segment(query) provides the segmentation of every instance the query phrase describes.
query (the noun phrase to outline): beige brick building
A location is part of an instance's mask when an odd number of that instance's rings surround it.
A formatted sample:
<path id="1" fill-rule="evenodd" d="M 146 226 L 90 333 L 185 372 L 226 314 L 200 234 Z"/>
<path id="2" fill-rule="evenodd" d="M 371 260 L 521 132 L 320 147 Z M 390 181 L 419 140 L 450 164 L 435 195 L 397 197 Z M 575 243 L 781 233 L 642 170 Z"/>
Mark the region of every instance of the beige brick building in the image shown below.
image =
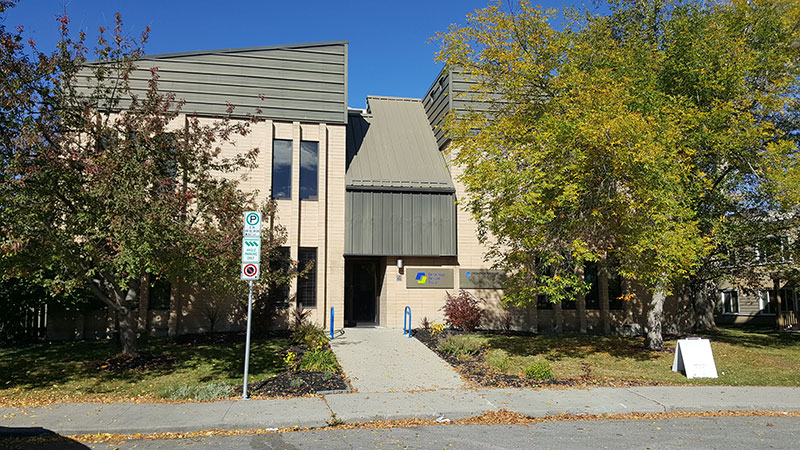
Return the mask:
<path id="1" fill-rule="evenodd" d="M 159 68 L 161 90 L 172 92 L 185 101 L 184 113 L 207 121 L 226 113 L 228 104 L 234 105 L 234 120 L 245 120 L 254 115 L 262 119 L 251 126 L 251 133 L 223 149 L 229 156 L 254 147 L 260 149 L 256 168 L 248 172 L 240 187 L 258 194 L 258 200 L 276 199 L 278 220 L 289 232 L 284 253 L 302 264 L 314 262 L 310 276 L 292 281 L 283 295 L 312 310 L 312 319 L 328 328 L 332 309 L 334 327 L 366 325 L 402 328 L 406 306 L 412 311 L 412 326 L 417 327 L 423 318 L 441 323 L 445 296 L 465 289 L 486 301 L 486 327 L 499 327 L 510 321 L 512 328 L 544 332 L 606 332 L 645 322 L 641 301 L 621 301 L 622 280 L 588 267 L 586 275 L 593 291 L 565 305 L 546 302 L 507 311 L 502 305 L 502 274 L 494 270 L 478 240 L 475 222 L 456 203 L 467 195 L 458 180 L 460 168 L 448 165 L 444 155 L 449 142 L 440 125 L 447 112 L 486 106 L 467 99 L 468 81 L 458 72 L 443 70 L 422 99 L 367 97 L 367 110 L 347 109 L 347 41 L 321 43 L 156 55 L 141 61 L 140 73 L 132 77 L 133 89 L 146 89 L 150 66 Z M 167 280 L 150 279 L 144 286 L 138 311 L 141 334 L 171 335 L 215 331 L 240 331 L 244 325 L 246 292 L 234 293 L 228 299 L 208 299 L 208 295 Z M 114 333 L 115 319 L 106 309 L 86 313 L 52 313 L 47 327 L 49 338 L 104 338 Z M 719 290 L 722 319 L 735 322 L 775 318 L 767 292 L 746 292 L 732 285 Z M 679 330 L 686 305 L 671 297 L 665 308 L 667 330 Z M 796 312 L 798 305 L 794 289 L 783 290 L 784 307 Z"/>

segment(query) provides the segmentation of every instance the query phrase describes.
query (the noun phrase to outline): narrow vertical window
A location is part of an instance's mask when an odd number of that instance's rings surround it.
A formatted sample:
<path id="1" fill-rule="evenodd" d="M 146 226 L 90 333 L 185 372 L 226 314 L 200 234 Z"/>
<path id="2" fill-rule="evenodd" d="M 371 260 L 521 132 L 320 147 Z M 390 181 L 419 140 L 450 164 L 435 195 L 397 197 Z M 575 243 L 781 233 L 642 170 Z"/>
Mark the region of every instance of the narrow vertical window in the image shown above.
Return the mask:
<path id="1" fill-rule="evenodd" d="M 275 199 L 291 199 L 291 194 L 292 151 L 292 140 L 287 140 L 275 139 L 273 143 L 272 180 L 272 197 Z"/>
<path id="2" fill-rule="evenodd" d="M 305 307 L 316 307 L 317 275 L 317 248 L 307 248 L 301 247 L 299 250 L 299 269 L 306 272 L 298 279 L 297 292 L 298 303 Z"/>
<path id="3" fill-rule="evenodd" d="M 318 142 L 308 141 L 301 141 L 300 148 L 300 200 L 318 200 L 318 173 L 319 161 Z"/>

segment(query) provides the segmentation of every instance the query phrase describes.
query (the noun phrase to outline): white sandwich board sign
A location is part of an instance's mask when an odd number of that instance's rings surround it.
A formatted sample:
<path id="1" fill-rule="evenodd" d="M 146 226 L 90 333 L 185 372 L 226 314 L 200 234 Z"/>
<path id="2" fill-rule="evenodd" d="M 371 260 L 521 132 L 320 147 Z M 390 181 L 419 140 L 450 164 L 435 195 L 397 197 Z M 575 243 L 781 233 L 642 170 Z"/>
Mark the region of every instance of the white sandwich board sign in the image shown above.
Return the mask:
<path id="1" fill-rule="evenodd" d="M 684 372 L 687 378 L 718 378 L 717 371 L 709 339 L 693 338 L 679 339 L 676 347 L 672 370 L 676 372 Z"/>

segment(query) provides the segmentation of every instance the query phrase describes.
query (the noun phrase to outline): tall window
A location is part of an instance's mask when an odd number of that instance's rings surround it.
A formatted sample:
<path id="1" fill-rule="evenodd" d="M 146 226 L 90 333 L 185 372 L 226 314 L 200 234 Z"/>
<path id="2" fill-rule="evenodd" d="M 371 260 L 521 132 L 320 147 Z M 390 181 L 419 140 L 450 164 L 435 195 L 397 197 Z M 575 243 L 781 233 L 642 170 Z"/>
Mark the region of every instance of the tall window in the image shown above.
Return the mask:
<path id="1" fill-rule="evenodd" d="M 739 292 L 732 290 L 728 291 L 721 291 L 721 296 L 719 306 L 719 312 L 726 314 L 736 314 L 739 312 L 738 293 Z"/>
<path id="2" fill-rule="evenodd" d="M 298 303 L 305 307 L 316 307 L 317 277 L 317 248 L 311 248 L 301 247 L 299 250 L 299 269 L 306 271 L 304 276 L 302 276 L 298 279 L 297 296 Z"/>
<path id="3" fill-rule="evenodd" d="M 149 277 L 149 281 L 150 285 L 148 299 L 148 309 L 153 310 L 170 310 L 171 284 L 163 278 L 151 274 Z"/>
<path id="4" fill-rule="evenodd" d="M 291 199 L 292 148 L 292 141 L 288 140 L 274 139 L 273 144 L 272 179 L 272 197 L 276 199 Z"/>
<path id="5" fill-rule="evenodd" d="M 308 141 L 301 141 L 300 146 L 300 200 L 318 200 L 318 169 L 319 165 L 318 146 L 318 142 Z"/>

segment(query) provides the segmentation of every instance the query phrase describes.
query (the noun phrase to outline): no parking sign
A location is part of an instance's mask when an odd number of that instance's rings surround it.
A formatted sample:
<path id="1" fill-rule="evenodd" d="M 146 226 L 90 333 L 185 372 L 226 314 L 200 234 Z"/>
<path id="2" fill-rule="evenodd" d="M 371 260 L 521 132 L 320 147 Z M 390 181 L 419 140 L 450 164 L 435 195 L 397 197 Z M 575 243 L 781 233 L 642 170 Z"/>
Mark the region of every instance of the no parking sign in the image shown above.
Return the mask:
<path id="1" fill-rule="evenodd" d="M 259 264 L 255 263 L 248 263 L 246 264 L 242 264 L 242 268 L 241 279 L 244 280 L 259 280 L 260 269 Z"/>

